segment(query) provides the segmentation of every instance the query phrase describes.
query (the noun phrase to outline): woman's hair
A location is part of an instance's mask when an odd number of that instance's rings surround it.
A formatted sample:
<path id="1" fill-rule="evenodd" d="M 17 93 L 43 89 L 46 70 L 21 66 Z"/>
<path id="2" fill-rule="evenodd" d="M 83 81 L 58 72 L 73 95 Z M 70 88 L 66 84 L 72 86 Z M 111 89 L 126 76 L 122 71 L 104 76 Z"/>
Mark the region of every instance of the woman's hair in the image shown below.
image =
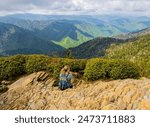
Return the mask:
<path id="1" fill-rule="evenodd" d="M 70 66 L 68 65 L 66 65 L 61 69 L 60 74 L 69 74 L 70 70 Z"/>

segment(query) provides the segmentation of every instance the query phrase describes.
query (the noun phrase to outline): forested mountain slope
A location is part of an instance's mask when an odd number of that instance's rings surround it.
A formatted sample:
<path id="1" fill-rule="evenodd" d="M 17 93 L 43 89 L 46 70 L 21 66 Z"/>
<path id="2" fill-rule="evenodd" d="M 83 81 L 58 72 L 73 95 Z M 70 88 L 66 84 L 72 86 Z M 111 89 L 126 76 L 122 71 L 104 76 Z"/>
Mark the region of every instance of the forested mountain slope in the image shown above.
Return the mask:
<path id="1" fill-rule="evenodd" d="M 129 60 L 134 62 L 138 65 L 139 65 L 142 71 L 143 71 L 143 75 L 148 76 L 150 73 L 150 34 L 146 34 L 148 35 L 145 35 L 137 37 L 135 41 L 131 41 L 124 44 L 115 45 L 111 45 L 106 51 L 106 57 L 111 58 L 119 58 Z"/>
<path id="2" fill-rule="evenodd" d="M 14 25 L 2 23 L 0 23 L 0 54 L 5 55 L 9 55 L 21 53 L 22 54 L 44 53 L 45 54 L 49 52 L 56 51 L 60 51 L 64 50 L 63 48 L 49 41 L 47 41 L 43 40 L 35 35 L 31 32 L 27 30 L 25 30 L 21 28 Z"/>

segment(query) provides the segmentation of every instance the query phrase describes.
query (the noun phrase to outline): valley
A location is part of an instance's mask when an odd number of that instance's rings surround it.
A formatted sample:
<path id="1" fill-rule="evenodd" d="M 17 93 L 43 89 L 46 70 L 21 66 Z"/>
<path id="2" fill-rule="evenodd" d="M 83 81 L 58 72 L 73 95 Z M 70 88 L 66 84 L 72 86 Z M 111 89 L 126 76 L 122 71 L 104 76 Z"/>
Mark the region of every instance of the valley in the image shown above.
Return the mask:
<path id="1" fill-rule="evenodd" d="M 150 18 L 148 17 L 143 18 L 143 20 L 139 17 L 134 17 L 112 16 L 106 15 L 99 16 L 101 15 L 93 16 L 81 16 L 83 15 L 75 16 L 69 16 L 60 15 L 62 16 L 52 15 L 54 16 L 27 14 L 18 14 L 14 15 L 2 16 L 0 18 L 0 22 L 6 24 L 3 27 L 1 23 L 1 30 L 7 25 L 9 26 L 11 25 L 15 25 L 22 32 L 27 31 L 25 32 L 30 34 L 34 38 L 27 39 L 26 41 L 24 37 L 22 40 L 16 40 L 12 41 L 15 43 L 19 43 L 16 41 L 18 41 L 23 44 L 25 40 L 26 43 L 38 43 L 38 41 L 43 42 L 43 44 L 50 43 L 49 46 L 50 50 L 48 52 L 46 51 L 40 51 L 36 49 L 34 49 L 35 46 L 31 46 L 27 49 L 25 47 L 24 49 L 26 54 L 29 50 L 28 49 L 33 49 L 33 53 L 42 53 L 51 54 L 52 50 L 51 51 L 51 47 L 57 47 L 57 51 L 61 51 L 64 49 L 73 48 L 79 46 L 84 43 L 93 39 L 101 37 L 117 37 L 118 35 L 130 33 L 144 29 L 150 27 L 149 20 L 150 22 Z M 12 50 L 13 49 L 9 49 L 6 52 L 7 55 L 22 53 L 19 51 L 23 48 L 21 47 L 15 47 L 17 48 Z M 5 41 L 10 39 L 9 38 L 5 40 L 1 40 L 0 43 L 5 43 Z M 0 31 L 2 32 L 1 35 L 4 34 L 5 31 Z M 1 47 L 1 51 L 6 50 Z M 48 50 L 46 49 L 40 49 L 43 50 Z M 10 44 L 12 42 L 7 42 Z M 35 38 L 36 35 L 37 41 Z M 29 52 L 29 54 L 32 53 L 32 52 Z M 4 52 L 3 55 L 5 54 Z"/>

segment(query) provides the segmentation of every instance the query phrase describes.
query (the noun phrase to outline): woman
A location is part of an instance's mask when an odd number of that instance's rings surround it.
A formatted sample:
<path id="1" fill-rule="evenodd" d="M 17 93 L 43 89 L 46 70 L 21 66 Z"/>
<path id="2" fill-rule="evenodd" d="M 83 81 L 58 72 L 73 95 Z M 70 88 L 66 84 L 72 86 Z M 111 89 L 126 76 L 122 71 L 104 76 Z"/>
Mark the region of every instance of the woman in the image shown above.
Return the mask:
<path id="1" fill-rule="evenodd" d="M 59 87 L 61 90 L 64 90 L 68 88 L 72 88 L 73 87 L 71 83 L 72 81 L 73 76 L 71 72 L 70 71 L 70 67 L 67 65 L 63 67 L 60 72 L 60 76 Z"/>

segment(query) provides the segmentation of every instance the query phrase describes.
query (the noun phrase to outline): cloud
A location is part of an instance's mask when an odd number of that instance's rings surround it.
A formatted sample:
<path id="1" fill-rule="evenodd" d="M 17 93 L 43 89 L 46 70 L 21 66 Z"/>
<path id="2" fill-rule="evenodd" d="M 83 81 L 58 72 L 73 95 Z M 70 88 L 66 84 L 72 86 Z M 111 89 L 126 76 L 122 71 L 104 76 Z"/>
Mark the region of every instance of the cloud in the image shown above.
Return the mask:
<path id="1" fill-rule="evenodd" d="M 150 15 L 150 1 L 148 0 L 0 0 L 0 15 L 2 15 L 14 13 L 33 13 L 52 14 L 97 14 L 103 14 L 107 13 L 108 14 L 113 13 L 117 13 L 143 15 Z"/>

